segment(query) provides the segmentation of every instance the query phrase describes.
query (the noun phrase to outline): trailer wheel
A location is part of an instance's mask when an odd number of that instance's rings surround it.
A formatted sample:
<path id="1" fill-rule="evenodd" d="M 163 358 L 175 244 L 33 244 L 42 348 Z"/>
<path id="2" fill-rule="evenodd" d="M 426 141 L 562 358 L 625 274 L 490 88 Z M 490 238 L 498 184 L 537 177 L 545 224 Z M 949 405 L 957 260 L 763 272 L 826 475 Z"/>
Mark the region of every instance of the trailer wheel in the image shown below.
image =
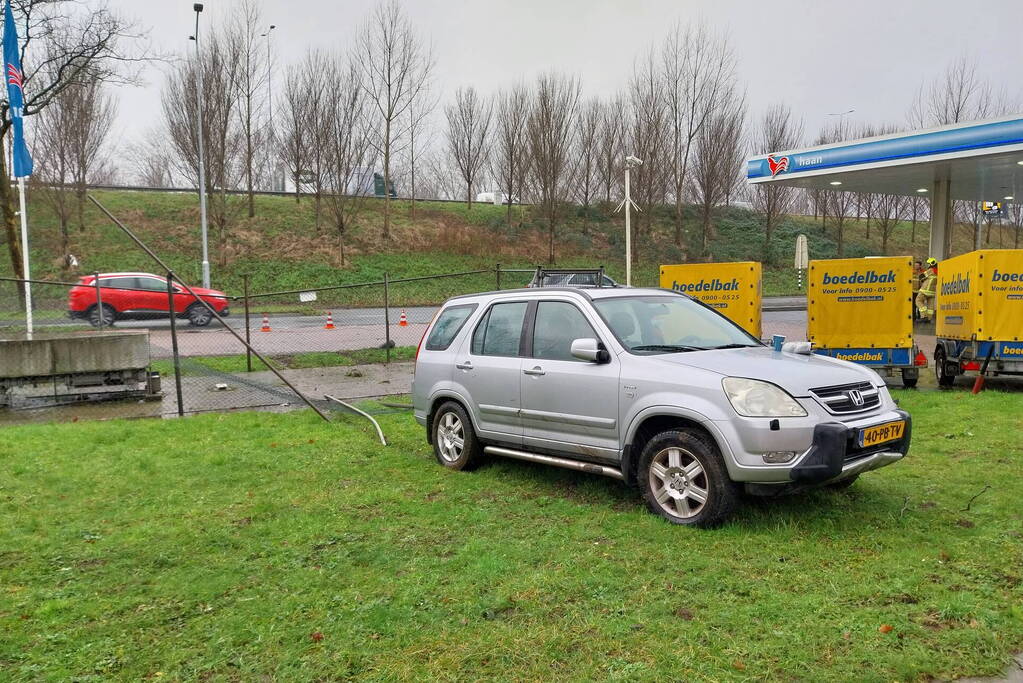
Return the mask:
<path id="1" fill-rule="evenodd" d="M 956 373 L 950 373 L 945 351 L 940 345 L 935 351 L 935 369 L 936 379 L 939 386 L 947 388 L 953 386 L 955 381 Z"/>
<path id="2" fill-rule="evenodd" d="M 904 388 L 911 389 L 917 386 L 919 375 L 919 371 L 914 368 L 907 368 L 901 370 L 902 378 L 902 383 Z"/>

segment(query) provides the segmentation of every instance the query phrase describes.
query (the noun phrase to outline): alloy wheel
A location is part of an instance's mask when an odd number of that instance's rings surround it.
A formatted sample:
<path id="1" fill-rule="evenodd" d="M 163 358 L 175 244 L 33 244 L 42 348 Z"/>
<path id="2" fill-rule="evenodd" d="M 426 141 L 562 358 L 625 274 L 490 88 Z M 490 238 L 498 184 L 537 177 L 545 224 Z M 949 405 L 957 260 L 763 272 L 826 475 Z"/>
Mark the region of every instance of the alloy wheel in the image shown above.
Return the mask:
<path id="1" fill-rule="evenodd" d="M 461 421 L 454 412 L 446 412 L 440 419 L 436 434 L 438 449 L 441 456 L 446 462 L 454 463 L 461 458 L 464 447 L 464 429 Z"/>
<path id="2" fill-rule="evenodd" d="M 707 475 L 700 461 L 686 449 L 675 447 L 669 447 L 658 452 L 651 461 L 649 472 L 650 487 L 657 502 L 666 513 L 682 518 L 691 518 L 699 514 L 707 503 L 710 494 Z"/>

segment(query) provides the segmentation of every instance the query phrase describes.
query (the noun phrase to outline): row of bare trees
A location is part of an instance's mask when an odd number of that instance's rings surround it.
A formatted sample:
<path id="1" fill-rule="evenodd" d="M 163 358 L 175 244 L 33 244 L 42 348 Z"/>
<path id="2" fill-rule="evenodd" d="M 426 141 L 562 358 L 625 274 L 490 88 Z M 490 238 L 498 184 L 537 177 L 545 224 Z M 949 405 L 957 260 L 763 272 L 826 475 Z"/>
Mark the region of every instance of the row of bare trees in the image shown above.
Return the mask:
<path id="1" fill-rule="evenodd" d="M 762 219 L 764 259 L 770 261 L 772 236 L 783 217 L 805 205 L 833 232 L 841 255 L 850 217 L 866 217 L 866 230 L 877 230 L 884 250 L 899 221 L 923 222 L 927 208 L 924 198 L 828 191 L 807 192 L 770 185 L 745 188 L 742 159 L 750 155 L 897 131 L 896 126 L 829 125 L 809 140 L 798 117 L 785 104 L 770 105 L 760 116 L 749 118 L 731 44 L 702 22 L 678 23 L 638 59 L 626 87 L 607 97 L 585 99 L 579 78 L 553 71 L 487 94 L 472 87 L 457 88 L 443 108 L 433 85 L 433 47 L 417 30 L 397 0 L 382 0 L 363 22 L 352 50 L 345 54 L 309 48 L 283 79 L 275 122 L 271 115 L 270 54 L 258 0 L 236 0 L 232 8 L 199 39 L 200 54 L 184 54 L 167 73 L 162 98 L 162 120 L 135 154 L 136 173 L 145 185 L 198 184 L 197 87 L 201 69 L 205 177 L 211 223 L 221 265 L 231 257 L 234 220 L 257 213 L 254 190 L 279 187 L 281 175 L 289 177 L 298 202 L 304 193 L 312 193 L 316 228 L 337 236 L 337 261 L 344 262 L 345 240 L 367 197 L 380 191 L 374 172 L 382 170 L 384 204 L 382 237 L 391 238 L 391 192 L 410 197 L 413 219 L 416 197 L 464 198 L 470 206 L 481 190 L 506 198 L 510 225 L 513 202 L 529 202 L 547 231 L 549 259 L 555 261 L 559 232 L 569 210 L 579 213 L 586 233 L 593 208 L 607 214 L 619 199 L 624 157 L 630 153 L 644 160 L 632 175 L 633 198 L 641 209 L 634 227 L 637 239 L 668 240 L 695 257 L 706 256 L 715 237 L 716 211 L 738 198 L 749 203 Z M 22 4 L 32 39 L 42 39 L 51 54 L 35 72 L 26 114 L 43 113 L 34 129 L 42 179 L 57 189 L 45 190 L 57 213 L 65 252 L 69 250 L 72 222 L 81 227 L 85 184 L 113 175 L 107 141 L 117 112 L 105 84 L 132 78 L 132 66 L 150 55 L 129 55 L 119 45 L 139 37 L 131 25 L 108 13 L 100 13 L 100 30 L 71 20 L 75 8 L 56 14 L 63 0 L 27 0 Z M 913 127 L 944 124 L 1004 113 L 1009 98 L 978 77 L 974 64 L 961 58 L 939 77 L 921 86 L 907 119 Z M 956 205 L 958 219 L 972 227 L 979 246 L 983 219 L 974 203 Z M 9 191 L 2 186 L 8 242 L 15 257 Z M 658 207 L 670 207 L 670 226 L 654 220 Z M 70 48 L 69 35 L 87 48 L 85 55 Z M 227 192 L 245 190 L 244 200 Z M 0 126 L 10 126 L 5 111 Z"/>

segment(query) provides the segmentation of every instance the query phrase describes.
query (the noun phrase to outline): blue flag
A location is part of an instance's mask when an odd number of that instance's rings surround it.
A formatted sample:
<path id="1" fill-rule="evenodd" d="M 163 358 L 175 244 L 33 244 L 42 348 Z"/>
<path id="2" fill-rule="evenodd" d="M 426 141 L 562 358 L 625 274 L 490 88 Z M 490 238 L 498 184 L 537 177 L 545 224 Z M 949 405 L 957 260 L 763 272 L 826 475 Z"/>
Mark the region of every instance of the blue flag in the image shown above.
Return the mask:
<path id="1" fill-rule="evenodd" d="M 23 177 L 31 175 L 33 168 L 33 162 L 24 138 L 23 119 L 24 101 L 23 89 L 23 76 L 19 53 L 19 44 L 10 0 L 7 0 L 5 10 L 3 41 L 3 48 L 9 108 L 13 131 L 13 161 L 14 177 Z"/>

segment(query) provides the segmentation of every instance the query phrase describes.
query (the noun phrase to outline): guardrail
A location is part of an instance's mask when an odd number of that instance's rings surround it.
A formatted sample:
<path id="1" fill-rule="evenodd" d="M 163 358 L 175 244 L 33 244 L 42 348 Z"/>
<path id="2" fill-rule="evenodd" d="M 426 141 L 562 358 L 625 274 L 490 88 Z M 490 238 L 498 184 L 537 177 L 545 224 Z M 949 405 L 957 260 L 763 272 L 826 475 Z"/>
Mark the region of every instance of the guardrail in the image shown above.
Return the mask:
<path id="1" fill-rule="evenodd" d="M 116 185 L 88 184 L 84 187 L 88 190 L 113 191 L 179 193 L 188 194 L 197 193 L 199 188 L 189 187 L 161 187 Z M 257 196 L 298 197 L 315 197 L 317 193 L 306 191 L 281 191 L 253 190 L 252 194 Z M 416 197 L 415 201 L 451 203 L 464 204 L 468 202 L 464 199 L 451 199 Z M 244 189 L 236 189 L 220 190 L 215 191 L 235 196 L 246 196 L 250 193 Z M 50 188 L 58 188 L 62 187 L 69 190 L 77 190 L 74 186 L 40 182 L 35 185 Z M 346 197 L 360 196 L 368 199 L 383 200 L 384 197 L 376 195 L 339 195 Z M 398 196 L 392 197 L 392 201 L 413 201 L 411 197 Z M 531 203 L 513 202 L 514 206 L 531 206 Z M 331 193 L 320 193 L 320 197 L 337 196 Z M 490 202 L 475 202 L 473 203 L 490 205 Z"/>

